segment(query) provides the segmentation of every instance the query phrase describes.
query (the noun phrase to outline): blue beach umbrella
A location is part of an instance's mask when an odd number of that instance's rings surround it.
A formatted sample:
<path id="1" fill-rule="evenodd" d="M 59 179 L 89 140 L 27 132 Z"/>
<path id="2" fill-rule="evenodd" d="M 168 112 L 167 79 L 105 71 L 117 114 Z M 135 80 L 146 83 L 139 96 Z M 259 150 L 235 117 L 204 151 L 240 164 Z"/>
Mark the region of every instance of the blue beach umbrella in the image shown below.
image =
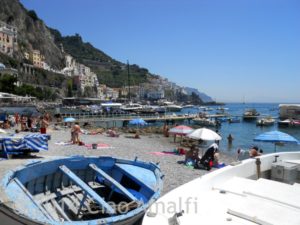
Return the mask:
<path id="1" fill-rule="evenodd" d="M 76 119 L 72 117 L 66 117 L 68 118 L 64 118 L 64 122 L 74 122 Z"/>
<path id="2" fill-rule="evenodd" d="M 141 124 L 141 126 L 146 125 L 147 125 L 147 122 L 145 121 L 141 118 L 137 118 L 135 119 L 131 120 L 130 119 L 129 124 L 133 125 L 137 125 L 140 126 Z"/>
<path id="3" fill-rule="evenodd" d="M 281 143 L 288 143 L 299 144 L 299 142 L 297 139 L 290 135 L 289 134 L 278 131 L 269 131 L 271 132 L 266 132 L 259 135 L 254 138 L 254 141 L 270 142 L 275 144 L 275 153 L 276 151 L 276 145 L 280 144 Z"/>

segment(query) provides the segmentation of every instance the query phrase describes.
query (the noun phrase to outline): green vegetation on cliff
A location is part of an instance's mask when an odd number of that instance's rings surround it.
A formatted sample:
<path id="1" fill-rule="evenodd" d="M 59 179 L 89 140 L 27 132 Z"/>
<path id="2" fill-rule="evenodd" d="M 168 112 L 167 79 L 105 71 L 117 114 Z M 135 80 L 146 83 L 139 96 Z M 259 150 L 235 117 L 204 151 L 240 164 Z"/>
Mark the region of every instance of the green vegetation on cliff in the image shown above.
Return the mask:
<path id="1" fill-rule="evenodd" d="M 97 74 L 99 82 L 106 85 L 110 87 L 121 87 L 128 84 L 128 76 L 127 65 L 123 63 L 117 61 L 98 49 L 97 49 L 87 42 L 84 42 L 79 34 L 75 34 L 74 36 L 67 36 L 63 37 L 58 30 L 53 29 L 49 28 L 54 38 L 55 43 L 59 46 L 62 44 L 65 51 L 66 52 L 71 55 L 79 62 L 89 67 Z M 147 82 L 148 76 L 151 76 L 146 68 L 141 68 L 137 65 L 130 65 L 130 85 L 137 85 L 141 83 Z"/>

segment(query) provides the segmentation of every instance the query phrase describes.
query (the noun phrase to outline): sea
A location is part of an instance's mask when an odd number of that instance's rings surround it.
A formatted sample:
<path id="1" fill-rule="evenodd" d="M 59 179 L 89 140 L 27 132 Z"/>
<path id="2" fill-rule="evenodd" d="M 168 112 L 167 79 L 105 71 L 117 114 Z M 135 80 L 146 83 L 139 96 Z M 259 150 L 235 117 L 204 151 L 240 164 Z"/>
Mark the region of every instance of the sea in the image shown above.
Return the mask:
<path id="1" fill-rule="evenodd" d="M 262 133 L 270 131 L 276 130 L 287 133 L 295 138 L 300 141 L 300 127 L 278 127 L 277 122 L 279 118 L 279 103 L 230 103 L 220 106 L 224 108 L 229 108 L 225 112 L 233 116 L 239 117 L 241 121 L 240 123 L 236 123 L 222 122 L 221 127 L 215 128 L 209 128 L 216 131 L 221 135 L 222 139 L 219 144 L 220 150 L 233 154 L 236 154 L 238 148 L 247 150 L 253 146 L 256 146 L 263 150 L 264 153 L 270 153 L 275 151 L 279 152 L 284 151 L 300 151 L 300 144 L 285 144 L 282 146 L 275 145 L 274 143 L 264 142 L 258 142 L 253 140 L 256 136 Z M 265 127 L 257 126 L 255 120 L 250 122 L 243 121 L 242 116 L 246 109 L 252 109 L 252 108 L 256 109 L 260 114 L 260 116 L 272 116 L 276 120 L 274 125 Z M 184 108 L 181 113 L 185 114 L 192 113 L 196 113 L 203 110 L 196 108 Z M 208 106 L 214 110 L 208 112 L 210 114 L 216 114 L 218 106 Z M 234 139 L 232 144 L 228 144 L 227 138 L 230 133 Z"/>

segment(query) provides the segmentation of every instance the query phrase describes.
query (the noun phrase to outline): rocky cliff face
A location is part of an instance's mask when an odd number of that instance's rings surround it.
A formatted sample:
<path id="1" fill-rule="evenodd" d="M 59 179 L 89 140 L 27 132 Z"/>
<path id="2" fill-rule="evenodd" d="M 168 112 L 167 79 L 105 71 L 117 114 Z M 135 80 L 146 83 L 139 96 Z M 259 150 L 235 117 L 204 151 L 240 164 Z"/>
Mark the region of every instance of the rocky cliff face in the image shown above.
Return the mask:
<path id="1" fill-rule="evenodd" d="M 46 59 L 46 62 L 54 68 L 62 68 L 64 62 L 62 53 L 58 46 L 54 42 L 54 38 L 49 30 L 42 20 L 37 17 L 34 11 L 29 11 L 25 9 L 21 3 L 17 0 L 0 0 L 0 20 L 18 28 L 18 41 L 20 52 L 18 56 L 22 58 L 24 56 L 23 52 L 28 52 L 34 49 L 39 49 Z"/>

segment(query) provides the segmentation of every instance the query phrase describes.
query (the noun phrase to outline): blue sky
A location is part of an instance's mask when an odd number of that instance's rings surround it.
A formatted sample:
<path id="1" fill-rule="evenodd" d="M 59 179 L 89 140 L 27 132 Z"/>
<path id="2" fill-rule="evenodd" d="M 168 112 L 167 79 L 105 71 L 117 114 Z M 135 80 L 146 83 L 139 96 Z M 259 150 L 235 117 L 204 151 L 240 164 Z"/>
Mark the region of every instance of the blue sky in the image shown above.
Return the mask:
<path id="1" fill-rule="evenodd" d="M 125 63 L 128 59 L 131 64 L 135 64 L 148 69 L 152 73 L 165 77 L 181 86 L 194 87 L 207 94 L 217 101 L 234 102 L 241 102 L 244 97 L 246 102 L 300 102 L 300 1 L 294 0 L 159 0 L 20 0 L 27 9 L 34 9 L 40 18 L 44 20 L 48 26 L 58 29 L 64 35 L 71 35 L 78 33 L 83 37 L 84 41 L 89 42 L 115 59 Z"/>

